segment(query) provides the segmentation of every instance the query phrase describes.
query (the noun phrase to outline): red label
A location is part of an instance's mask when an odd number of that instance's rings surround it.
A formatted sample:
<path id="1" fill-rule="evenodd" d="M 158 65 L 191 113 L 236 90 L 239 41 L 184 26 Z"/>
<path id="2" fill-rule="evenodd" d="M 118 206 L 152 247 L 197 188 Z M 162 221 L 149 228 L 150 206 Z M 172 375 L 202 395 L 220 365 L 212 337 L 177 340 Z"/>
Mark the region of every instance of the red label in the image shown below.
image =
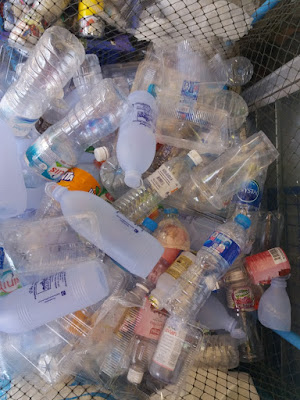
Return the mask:
<path id="1" fill-rule="evenodd" d="M 144 308 L 141 309 L 139 314 L 138 321 L 135 327 L 135 334 L 142 336 L 146 338 L 159 341 L 158 340 L 161 332 L 165 324 L 166 318 L 167 318 L 166 313 L 155 309 L 151 304 L 147 298 Z"/>

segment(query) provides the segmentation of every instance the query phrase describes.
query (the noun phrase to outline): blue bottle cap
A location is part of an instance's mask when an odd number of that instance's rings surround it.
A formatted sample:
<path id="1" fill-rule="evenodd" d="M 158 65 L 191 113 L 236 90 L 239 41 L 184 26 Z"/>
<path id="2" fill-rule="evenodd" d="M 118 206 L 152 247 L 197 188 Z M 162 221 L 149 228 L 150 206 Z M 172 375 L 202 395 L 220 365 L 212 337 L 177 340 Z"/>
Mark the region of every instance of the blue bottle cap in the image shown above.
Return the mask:
<path id="1" fill-rule="evenodd" d="M 238 214 L 234 219 L 234 221 L 240 225 L 245 229 L 247 229 L 251 226 L 251 222 L 250 218 L 245 215 L 241 214 Z"/>
<path id="2" fill-rule="evenodd" d="M 152 233 L 153 232 L 157 229 L 158 225 L 155 221 L 150 218 L 146 217 L 142 223 L 142 225 L 149 229 Z"/>
<path id="3" fill-rule="evenodd" d="M 165 208 L 164 211 L 165 214 L 178 214 L 178 209 L 170 207 L 169 208 Z"/>

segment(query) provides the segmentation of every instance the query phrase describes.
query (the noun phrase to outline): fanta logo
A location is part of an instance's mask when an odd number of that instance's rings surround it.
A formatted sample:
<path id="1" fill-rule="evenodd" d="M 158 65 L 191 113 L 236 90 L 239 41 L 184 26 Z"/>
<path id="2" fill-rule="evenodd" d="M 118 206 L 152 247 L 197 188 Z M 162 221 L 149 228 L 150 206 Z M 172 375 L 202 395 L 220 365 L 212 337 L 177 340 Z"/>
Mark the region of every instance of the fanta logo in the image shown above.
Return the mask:
<path id="1" fill-rule="evenodd" d="M 62 177 L 60 181 L 65 181 L 69 182 L 73 181 L 74 177 L 74 172 L 71 171 L 67 171 Z"/>

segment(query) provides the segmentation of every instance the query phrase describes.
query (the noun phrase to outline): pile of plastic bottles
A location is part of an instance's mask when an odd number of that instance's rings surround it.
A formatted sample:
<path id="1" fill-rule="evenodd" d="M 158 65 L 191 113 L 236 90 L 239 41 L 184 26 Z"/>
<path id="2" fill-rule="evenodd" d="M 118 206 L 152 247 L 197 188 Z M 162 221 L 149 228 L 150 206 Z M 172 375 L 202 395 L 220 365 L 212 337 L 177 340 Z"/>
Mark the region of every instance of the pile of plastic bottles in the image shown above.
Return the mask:
<path id="1" fill-rule="evenodd" d="M 0 374 L 7 379 L 35 370 L 47 381 L 54 384 L 73 374 L 111 390 L 119 398 L 148 398 L 170 384 L 179 388 L 189 367 L 229 369 L 238 367 L 239 362 L 254 362 L 263 359 L 263 350 L 257 327 L 258 321 L 268 328 L 288 331 L 291 327 L 291 309 L 286 287 L 291 265 L 278 243 L 282 226 L 280 215 L 259 210 L 268 167 L 278 156 L 278 152 L 263 132 L 254 133 L 245 138 L 240 134 L 249 111 L 243 98 L 223 85 L 236 86 L 249 81 L 249 61 L 238 58 L 224 61 L 218 54 L 209 60 L 199 53 L 193 52 L 186 41 L 172 47 L 150 49 L 138 67 L 133 83 L 125 66 L 112 66 L 119 74 L 117 79 L 104 79 L 99 61 L 95 55 L 86 55 L 80 41 L 65 28 L 54 26 L 45 31 L 0 101 L 1 152 L 0 225 Z"/>

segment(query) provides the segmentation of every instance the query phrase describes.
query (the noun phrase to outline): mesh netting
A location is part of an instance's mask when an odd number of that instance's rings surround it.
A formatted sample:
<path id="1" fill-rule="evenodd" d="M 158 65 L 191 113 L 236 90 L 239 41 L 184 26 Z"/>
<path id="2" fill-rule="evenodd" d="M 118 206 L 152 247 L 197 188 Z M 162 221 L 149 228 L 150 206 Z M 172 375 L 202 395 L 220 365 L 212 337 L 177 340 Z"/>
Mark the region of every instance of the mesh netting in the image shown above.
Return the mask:
<path id="1" fill-rule="evenodd" d="M 265 207 L 270 210 L 278 210 L 284 215 L 285 225 L 282 245 L 292 264 L 292 277 L 289 281 L 289 293 L 292 305 L 293 330 L 300 335 L 300 308 L 298 295 L 300 283 L 299 263 L 300 211 L 300 188 L 299 184 L 300 168 L 299 102 L 300 92 L 300 2 L 296 0 L 267 1 L 268 5 L 276 5 L 263 16 L 257 10 L 261 3 L 257 0 L 212 1 L 208 0 L 164 0 L 156 2 L 151 0 L 125 1 L 112 0 L 105 2 L 83 2 L 85 8 L 93 11 L 84 13 L 94 17 L 94 37 L 82 38 L 87 52 L 97 54 L 102 65 L 139 61 L 143 58 L 150 42 L 160 45 L 175 43 L 187 38 L 196 50 L 201 48 L 208 56 L 217 50 L 227 56 L 242 55 L 250 59 L 254 67 L 253 78 L 243 90 L 243 95 L 249 105 L 250 113 L 247 124 L 247 135 L 262 129 L 280 152 L 280 157 L 269 169 L 264 198 Z M 262 328 L 260 333 L 265 351 L 265 361 L 253 364 L 242 364 L 236 369 L 227 373 L 215 370 L 191 369 L 181 396 L 187 400 L 239 399 L 294 400 L 300 397 L 300 358 L 299 351 L 275 334 Z M 114 399 L 102 389 L 91 385 L 80 385 L 72 379 L 50 388 L 39 376 L 26 376 L 7 382 L 0 387 L 0 399 L 52 399 L 101 398 Z M 18 41 L 20 36 L 33 37 L 32 44 L 36 41 L 44 29 L 63 13 L 58 23 L 78 35 L 80 27 L 84 27 L 83 20 L 78 21 L 78 2 L 44 0 L 40 3 L 49 10 L 48 22 L 44 18 L 44 12 L 39 8 L 31 19 L 25 17 L 27 10 L 19 3 L 19 17 L 23 22 L 14 40 Z M 100 10 L 95 16 L 93 8 L 97 3 Z M 2 31 L 3 40 L 8 38 L 9 32 Z M 168 387 L 163 394 L 168 398 Z"/>

